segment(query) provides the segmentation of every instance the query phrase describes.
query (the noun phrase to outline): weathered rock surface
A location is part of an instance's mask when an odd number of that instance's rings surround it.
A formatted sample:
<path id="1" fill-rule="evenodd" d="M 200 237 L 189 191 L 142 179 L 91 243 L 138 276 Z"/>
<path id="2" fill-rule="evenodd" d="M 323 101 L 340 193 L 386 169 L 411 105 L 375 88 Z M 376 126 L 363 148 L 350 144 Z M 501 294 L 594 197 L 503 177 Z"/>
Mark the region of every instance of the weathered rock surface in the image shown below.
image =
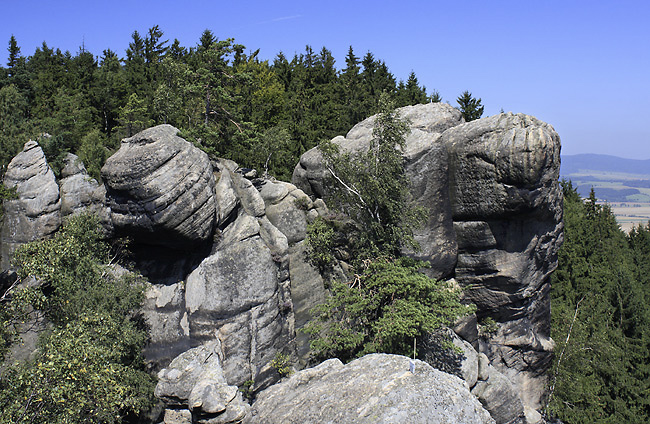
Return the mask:
<path id="1" fill-rule="evenodd" d="M 9 188 L 16 187 L 17 199 L 5 200 L 4 205 L 4 222 L 1 235 L 0 252 L 2 259 L 2 269 L 8 269 L 11 257 L 18 247 L 28 242 L 48 237 L 58 229 L 61 223 L 61 204 L 59 187 L 53 172 L 47 163 L 43 150 L 35 141 L 28 141 L 21 152 L 9 163 L 4 178 L 4 185 Z"/>
<path id="2" fill-rule="evenodd" d="M 283 381 L 261 392 L 252 407 L 251 416 L 246 419 L 245 423 L 389 423 L 393 424 L 406 423 L 494 423 L 492 419 L 459 378 L 434 369 L 424 362 L 416 360 L 414 374 L 409 371 L 409 358 L 397 355 L 371 354 L 344 365 L 337 359 L 328 360 L 313 368 L 302 370 Z"/>
<path id="3" fill-rule="evenodd" d="M 108 237 L 114 232 L 110 215 L 110 209 L 105 205 L 106 201 L 106 190 L 104 184 L 100 185 L 97 181 L 89 176 L 84 165 L 75 154 L 68 153 L 64 161 L 64 167 L 61 171 L 60 187 L 61 207 L 61 215 L 64 217 L 68 215 L 84 212 L 92 213 L 97 215 L 104 230 Z"/>
<path id="4" fill-rule="evenodd" d="M 508 378 L 507 378 L 489 364 L 487 372 L 487 378 L 484 380 L 479 380 L 473 388 L 472 393 L 478 398 L 481 403 L 488 411 L 497 424 L 513 424 L 526 423 L 523 404 L 515 388 Z"/>
<path id="5" fill-rule="evenodd" d="M 495 367 L 510 378 L 526 407 L 536 409 L 542 406 L 546 383 L 545 374 L 552 358 L 553 343 L 550 337 L 550 274 L 557 266 L 557 253 L 562 241 L 562 197 L 558 183 L 560 159 L 560 143 L 558 135 L 551 126 L 527 115 L 501 114 L 454 127 L 443 134 L 441 140 L 449 148 L 450 196 L 459 249 L 455 278 L 465 289 L 466 298 L 477 305 L 479 317 L 492 316 L 499 324 L 499 330 L 482 348 Z"/>
<path id="6" fill-rule="evenodd" d="M 562 198 L 558 182 L 560 163 L 560 139 L 551 126 L 528 115 L 507 113 L 464 123 L 457 111 L 445 104 L 428 104 L 400 109 L 401 117 L 410 118 L 411 133 L 407 137 L 404 158 L 414 200 L 429 211 L 429 221 L 414 234 L 423 249 L 419 252 L 406 252 L 431 263 L 430 275 L 436 277 L 453 276 L 465 290 L 466 299 L 478 306 L 478 320 L 489 316 L 497 321 L 499 330 L 479 344 L 472 334 L 471 342 L 489 357 L 492 365 L 510 379 L 528 411 L 541 408 L 545 392 L 545 374 L 550 363 L 553 345 L 550 334 L 549 276 L 557 265 L 557 252 L 562 241 Z M 294 172 L 293 183 L 307 193 L 321 198 L 327 195 L 328 179 L 317 148 L 303 154 Z M 333 139 L 345 152 L 367 149 L 372 132 L 373 117 L 355 126 L 346 136 Z"/>
<path id="7" fill-rule="evenodd" d="M 249 412 L 250 406 L 242 400 L 242 395 L 236 386 L 228 385 L 225 378 L 220 364 L 222 359 L 218 339 L 201 346 L 186 351 L 173 360 L 169 367 L 162 370 L 158 373 L 158 381 L 155 391 L 155 395 L 164 401 L 167 409 L 164 423 L 178 422 L 191 417 L 190 423 L 208 423 L 213 424 L 240 423 Z M 183 411 L 191 411 L 190 415 Z"/>
<path id="8" fill-rule="evenodd" d="M 224 359 L 223 366 L 230 384 L 240 385 L 249 379 L 261 383 L 265 378 L 258 373 L 270 361 L 276 352 L 283 349 L 290 340 L 289 330 L 282 315 L 282 272 L 287 266 L 286 238 L 279 232 L 267 231 L 268 243 L 261 234 L 264 226 L 260 224 L 260 219 L 249 215 L 242 208 L 238 219 L 223 232 L 223 239 L 216 247 L 214 253 L 208 257 L 187 277 L 185 299 L 191 338 L 196 341 L 204 341 L 216 338 L 221 339 Z"/>
<path id="9" fill-rule="evenodd" d="M 116 231 L 127 234 L 141 242 L 164 245 L 174 248 L 187 248 L 196 243 L 208 240 L 212 235 L 216 218 L 215 182 L 211 163 L 207 155 L 177 135 L 178 130 L 170 125 L 160 125 L 141 132 L 132 137 L 123 140 L 120 149 L 107 160 L 102 170 L 102 176 L 107 187 L 107 198 Z"/>

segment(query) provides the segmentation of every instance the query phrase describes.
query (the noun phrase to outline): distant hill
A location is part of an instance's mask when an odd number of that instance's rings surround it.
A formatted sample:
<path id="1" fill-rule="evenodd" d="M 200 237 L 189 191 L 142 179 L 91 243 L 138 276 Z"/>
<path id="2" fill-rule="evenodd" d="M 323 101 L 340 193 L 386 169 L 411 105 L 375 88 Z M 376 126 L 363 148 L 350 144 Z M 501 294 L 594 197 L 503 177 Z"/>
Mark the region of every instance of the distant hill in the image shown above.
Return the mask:
<path id="1" fill-rule="evenodd" d="M 590 170 L 612 173 L 618 173 L 650 175 L 650 159 L 646 160 L 625 159 L 610 155 L 590 154 L 579 154 L 575 155 L 562 155 L 561 174 L 564 176 L 578 173 L 583 174 Z"/>
<path id="2" fill-rule="evenodd" d="M 597 198 L 611 203 L 616 202 L 640 202 L 645 203 L 650 202 L 650 160 L 643 160 L 625 159 L 610 155 L 588 154 L 562 156 L 561 177 L 571 180 L 581 196 L 587 197 L 593 186 Z"/>

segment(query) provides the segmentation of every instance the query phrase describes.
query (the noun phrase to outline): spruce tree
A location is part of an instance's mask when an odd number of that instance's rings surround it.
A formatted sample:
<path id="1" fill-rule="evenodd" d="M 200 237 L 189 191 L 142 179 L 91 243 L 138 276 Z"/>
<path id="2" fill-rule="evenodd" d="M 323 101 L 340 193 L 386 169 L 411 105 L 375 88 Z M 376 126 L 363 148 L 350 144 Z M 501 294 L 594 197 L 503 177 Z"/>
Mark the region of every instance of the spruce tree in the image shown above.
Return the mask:
<path id="1" fill-rule="evenodd" d="M 469 122 L 478 119 L 482 116 L 484 111 L 484 107 L 481 103 L 481 99 L 475 99 L 469 91 L 465 91 L 456 99 L 459 105 L 459 109 L 461 112 L 466 122 Z"/>

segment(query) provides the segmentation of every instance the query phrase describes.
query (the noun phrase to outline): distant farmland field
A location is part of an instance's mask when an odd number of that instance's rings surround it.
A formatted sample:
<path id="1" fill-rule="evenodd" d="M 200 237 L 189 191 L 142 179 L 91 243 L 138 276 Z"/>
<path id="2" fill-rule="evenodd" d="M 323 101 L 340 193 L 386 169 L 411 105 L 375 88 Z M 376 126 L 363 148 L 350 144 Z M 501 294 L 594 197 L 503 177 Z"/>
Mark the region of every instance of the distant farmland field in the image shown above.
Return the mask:
<path id="1" fill-rule="evenodd" d="M 623 230 L 627 232 L 634 226 L 641 225 L 647 225 L 650 220 L 650 203 L 632 203 L 623 202 L 621 203 L 614 203 L 610 204 L 613 212 L 616 216 L 617 221 Z"/>
<path id="2" fill-rule="evenodd" d="M 561 178 L 570 180 L 583 198 L 588 197 L 592 188 L 597 198 L 601 201 L 610 205 L 616 217 L 618 222 L 625 231 L 629 231 L 633 226 L 641 224 L 646 225 L 650 219 L 650 160 L 636 160 L 624 159 L 611 156 L 587 154 L 589 155 L 571 155 L 562 157 Z"/>

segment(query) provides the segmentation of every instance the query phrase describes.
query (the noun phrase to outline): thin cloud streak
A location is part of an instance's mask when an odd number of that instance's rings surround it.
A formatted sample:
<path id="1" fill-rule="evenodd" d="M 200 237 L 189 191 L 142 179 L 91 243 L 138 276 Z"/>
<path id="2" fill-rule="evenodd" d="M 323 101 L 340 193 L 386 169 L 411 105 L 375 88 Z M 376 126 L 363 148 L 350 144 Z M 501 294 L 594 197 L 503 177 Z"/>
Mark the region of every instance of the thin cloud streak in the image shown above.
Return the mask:
<path id="1" fill-rule="evenodd" d="M 282 21 L 295 19 L 300 18 L 303 16 L 301 15 L 294 15 L 290 16 L 287 16 L 273 19 L 270 21 L 266 21 L 269 22 L 277 22 Z M 267 22 L 262 22 L 265 23 Z"/>

